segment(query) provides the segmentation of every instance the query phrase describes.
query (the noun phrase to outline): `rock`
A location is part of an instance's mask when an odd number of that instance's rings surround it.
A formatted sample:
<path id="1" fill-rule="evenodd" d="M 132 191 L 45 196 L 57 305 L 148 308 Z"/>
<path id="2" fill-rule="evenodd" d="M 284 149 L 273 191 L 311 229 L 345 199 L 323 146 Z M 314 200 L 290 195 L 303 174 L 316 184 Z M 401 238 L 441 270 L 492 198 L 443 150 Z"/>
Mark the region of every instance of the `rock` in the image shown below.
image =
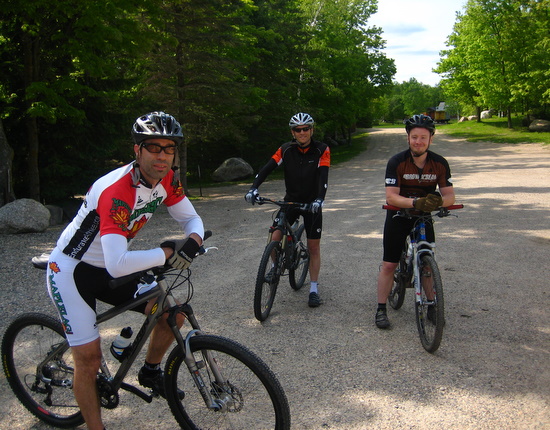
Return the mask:
<path id="1" fill-rule="evenodd" d="M 217 182 L 222 182 L 233 181 L 247 178 L 253 175 L 254 172 L 252 168 L 247 162 L 240 158 L 229 158 L 222 163 L 214 172 L 212 176 L 212 179 Z"/>
<path id="2" fill-rule="evenodd" d="M 45 206 L 34 200 L 30 199 L 18 199 L 0 208 L 0 233 L 19 233 L 42 232 L 46 230 L 50 224 L 50 212 Z"/>
<path id="3" fill-rule="evenodd" d="M 459 119 L 459 123 L 461 123 L 469 120 L 468 119 L 468 118 L 463 116 Z"/>
<path id="4" fill-rule="evenodd" d="M 45 207 L 49 210 L 50 214 L 50 226 L 52 226 L 62 224 L 64 215 L 64 211 L 61 207 L 53 205 L 46 205 Z"/>
<path id="5" fill-rule="evenodd" d="M 492 117 L 492 115 L 490 111 L 488 110 L 484 111 L 482 111 L 480 115 L 481 115 L 481 119 L 488 119 Z"/>
<path id="6" fill-rule="evenodd" d="M 536 132 L 550 132 L 550 121 L 546 120 L 539 119 L 533 120 L 529 126 L 529 131 Z"/>
<path id="7" fill-rule="evenodd" d="M 478 119 L 477 115 L 470 115 L 472 116 L 468 116 L 468 120 L 471 121 L 476 121 Z"/>

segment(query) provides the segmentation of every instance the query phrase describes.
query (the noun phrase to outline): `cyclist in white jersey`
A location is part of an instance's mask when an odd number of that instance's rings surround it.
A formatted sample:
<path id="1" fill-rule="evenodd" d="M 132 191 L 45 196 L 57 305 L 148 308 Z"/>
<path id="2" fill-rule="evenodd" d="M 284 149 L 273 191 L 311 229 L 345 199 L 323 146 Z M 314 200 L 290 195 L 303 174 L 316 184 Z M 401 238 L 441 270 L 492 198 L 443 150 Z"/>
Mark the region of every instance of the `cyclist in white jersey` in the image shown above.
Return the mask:
<path id="1" fill-rule="evenodd" d="M 96 299 L 116 306 L 132 298 L 136 289 L 134 283 L 111 290 L 108 284 L 111 279 L 165 264 L 180 268 L 188 267 L 202 243 L 204 232 L 203 222 L 184 193 L 179 178 L 177 145 L 183 141 L 182 128 L 174 117 L 163 112 L 152 112 L 137 118 L 132 131 L 136 161 L 115 170 L 98 179 L 90 188 L 78 213 L 61 235 L 49 259 L 47 274 L 48 292 L 59 313 L 75 361 L 74 393 L 89 430 L 104 429 L 96 385 L 96 377 L 101 361 L 100 335 L 96 323 Z M 179 241 L 167 240 L 157 248 L 146 250 L 129 250 L 129 244 L 161 204 L 166 204 L 170 215 L 179 223 L 187 239 Z M 173 340 L 173 335 L 165 320 L 161 320 L 152 333 L 144 364 L 137 377 L 141 384 L 164 396 L 163 375 L 159 364 Z M 144 312 L 154 303 L 149 303 L 132 310 Z M 183 325 L 183 317 L 178 323 Z"/>

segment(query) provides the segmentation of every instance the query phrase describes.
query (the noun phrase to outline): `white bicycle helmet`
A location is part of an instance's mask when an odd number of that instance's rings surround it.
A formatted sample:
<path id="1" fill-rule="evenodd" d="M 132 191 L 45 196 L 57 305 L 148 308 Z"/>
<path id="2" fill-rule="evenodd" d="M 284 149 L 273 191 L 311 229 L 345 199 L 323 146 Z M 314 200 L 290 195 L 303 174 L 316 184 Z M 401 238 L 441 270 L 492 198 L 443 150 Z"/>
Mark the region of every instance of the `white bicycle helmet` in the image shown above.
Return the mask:
<path id="1" fill-rule="evenodd" d="M 292 128 L 299 126 L 305 125 L 309 125 L 314 126 L 314 121 L 310 114 L 304 113 L 297 113 L 291 118 L 289 122 L 289 126 Z"/>
<path id="2" fill-rule="evenodd" d="M 181 143 L 183 139 L 182 127 L 174 117 L 161 111 L 157 112 L 151 112 L 137 118 L 132 130 L 132 135 L 136 144 L 141 145 L 142 142 L 148 139 L 155 138 L 163 138 L 172 140 L 177 144 Z"/>

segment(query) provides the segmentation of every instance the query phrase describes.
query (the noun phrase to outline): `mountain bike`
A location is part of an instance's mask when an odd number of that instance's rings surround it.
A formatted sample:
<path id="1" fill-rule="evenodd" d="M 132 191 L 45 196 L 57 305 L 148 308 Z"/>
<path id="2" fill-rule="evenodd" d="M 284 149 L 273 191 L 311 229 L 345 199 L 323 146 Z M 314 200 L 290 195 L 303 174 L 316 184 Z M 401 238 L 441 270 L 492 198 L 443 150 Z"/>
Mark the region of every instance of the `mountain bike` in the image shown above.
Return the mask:
<path id="1" fill-rule="evenodd" d="M 304 233 L 304 224 L 297 219 L 293 226 L 289 224 L 288 217 L 289 211 L 296 210 L 305 212 L 309 211 L 309 204 L 280 201 L 276 201 L 258 196 L 256 200 L 257 204 L 273 204 L 281 208 L 273 214 L 279 214 L 275 226 L 270 227 L 267 244 L 262 255 L 256 279 L 254 298 L 254 315 L 260 321 L 266 320 L 271 311 L 280 279 L 288 269 L 289 284 L 295 290 L 301 289 L 306 279 L 309 269 L 310 256 L 306 244 L 301 240 Z M 272 233 L 278 229 L 282 234 L 281 241 L 272 240 Z"/>
<path id="2" fill-rule="evenodd" d="M 287 398 L 276 376 L 260 358 L 244 346 L 230 339 L 203 333 L 190 304 L 193 293 L 190 270 L 176 270 L 159 267 L 112 280 L 110 286 L 114 288 L 127 282 L 140 279 L 134 298 L 121 305 L 110 308 L 97 316 L 97 323 L 101 324 L 148 300 L 157 299 L 131 344 L 125 351 L 117 371 L 113 377 L 103 357 L 97 379 L 101 407 L 115 409 L 119 403 L 119 389 L 125 390 L 150 403 L 158 394 L 145 392 L 139 388 L 123 381 L 163 313 L 168 312 L 168 321 L 177 343 L 169 355 L 165 367 L 165 393 L 170 409 L 179 425 L 185 429 L 248 429 L 257 428 L 290 430 L 290 413 Z M 74 364 L 61 322 L 45 314 L 33 312 L 20 315 L 7 328 L 1 346 L 3 365 L 7 380 L 18 399 L 30 412 L 43 421 L 55 427 L 70 428 L 80 425 L 84 420 L 73 394 Z M 187 287 L 187 296 L 183 304 L 178 304 L 171 292 L 183 285 Z M 175 318 L 182 313 L 192 326 L 188 333 L 181 333 Z M 210 248 L 202 247 L 198 254 L 205 254 Z M 35 264 L 45 268 L 47 261 Z"/>
<path id="3" fill-rule="evenodd" d="M 394 277 L 394 283 L 388 299 L 390 306 L 397 310 L 403 305 L 406 288 L 415 288 L 415 312 L 417 327 L 422 345 L 426 351 L 433 353 L 439 348 L 442 338 L 445 323 L 443 286 L 439 269 L 435 259 L 435 242 L 428 242 L 426 236 L 426 223 L 433 222 L 432 213 L 417 213 L 412 209 L 404 209 L 384 204 L 383 209 L 399 211 L 393 217 L 401 217 L 409 219 L 415 219 L 414 225 L 407 237 Z M 463 205 L 452 205 L 448 207 L 442 207 L 437 210 L 436 216 L 441 218 L 449 216 L 451 210 L 463 208 Z"/>

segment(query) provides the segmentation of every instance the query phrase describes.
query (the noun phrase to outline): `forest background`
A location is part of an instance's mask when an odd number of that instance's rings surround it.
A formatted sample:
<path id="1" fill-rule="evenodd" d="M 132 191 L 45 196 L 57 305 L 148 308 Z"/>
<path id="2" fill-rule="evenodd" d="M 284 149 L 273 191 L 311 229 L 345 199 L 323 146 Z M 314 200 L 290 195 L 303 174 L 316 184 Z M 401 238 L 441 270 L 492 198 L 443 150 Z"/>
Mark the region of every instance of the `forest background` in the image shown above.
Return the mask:
<path id="1" fill-rule="evenodd" d="M 353 129 L 383 122 L 399 122 L 411 115 L 423 112 L 444 100 L 452 118 L 491 110 L 508 118 L 508 128 L 513 126 L 512 116 L 525 118 L 524 126 L 533 118 L 550 119 L 550 0 L 469 0 L 463 11 L 457 13 L 455 26 L 435 71 L 443 77 L 435 88 L 416 81 L 394 82 L 395 62 L 384 54 L 383 29 L 369 25 L 369 17 L 376 13 L 377 0 L 148 0 L 47 1 L 43 0 L 0 0 L 0 140 L 3 162 L 10 167 L 2 171 L 2 202 L 27 197 L 46 203 L 56 203 L 83 194 L 98 176 L 133 159 L 130 130 L 136 116 L 159 109 L 174 115 L 183 124 L 185 140 L 180 151 L 185 189 L 200 174 L 206 178 L 227 157 L 242 157 L 257 171 L 280 144 L 289 139 L 288 120 L 297 111 L 309 112 L 316 119 L 316 137 L 331 144 L 335 151 L 349 143 Z"/>

